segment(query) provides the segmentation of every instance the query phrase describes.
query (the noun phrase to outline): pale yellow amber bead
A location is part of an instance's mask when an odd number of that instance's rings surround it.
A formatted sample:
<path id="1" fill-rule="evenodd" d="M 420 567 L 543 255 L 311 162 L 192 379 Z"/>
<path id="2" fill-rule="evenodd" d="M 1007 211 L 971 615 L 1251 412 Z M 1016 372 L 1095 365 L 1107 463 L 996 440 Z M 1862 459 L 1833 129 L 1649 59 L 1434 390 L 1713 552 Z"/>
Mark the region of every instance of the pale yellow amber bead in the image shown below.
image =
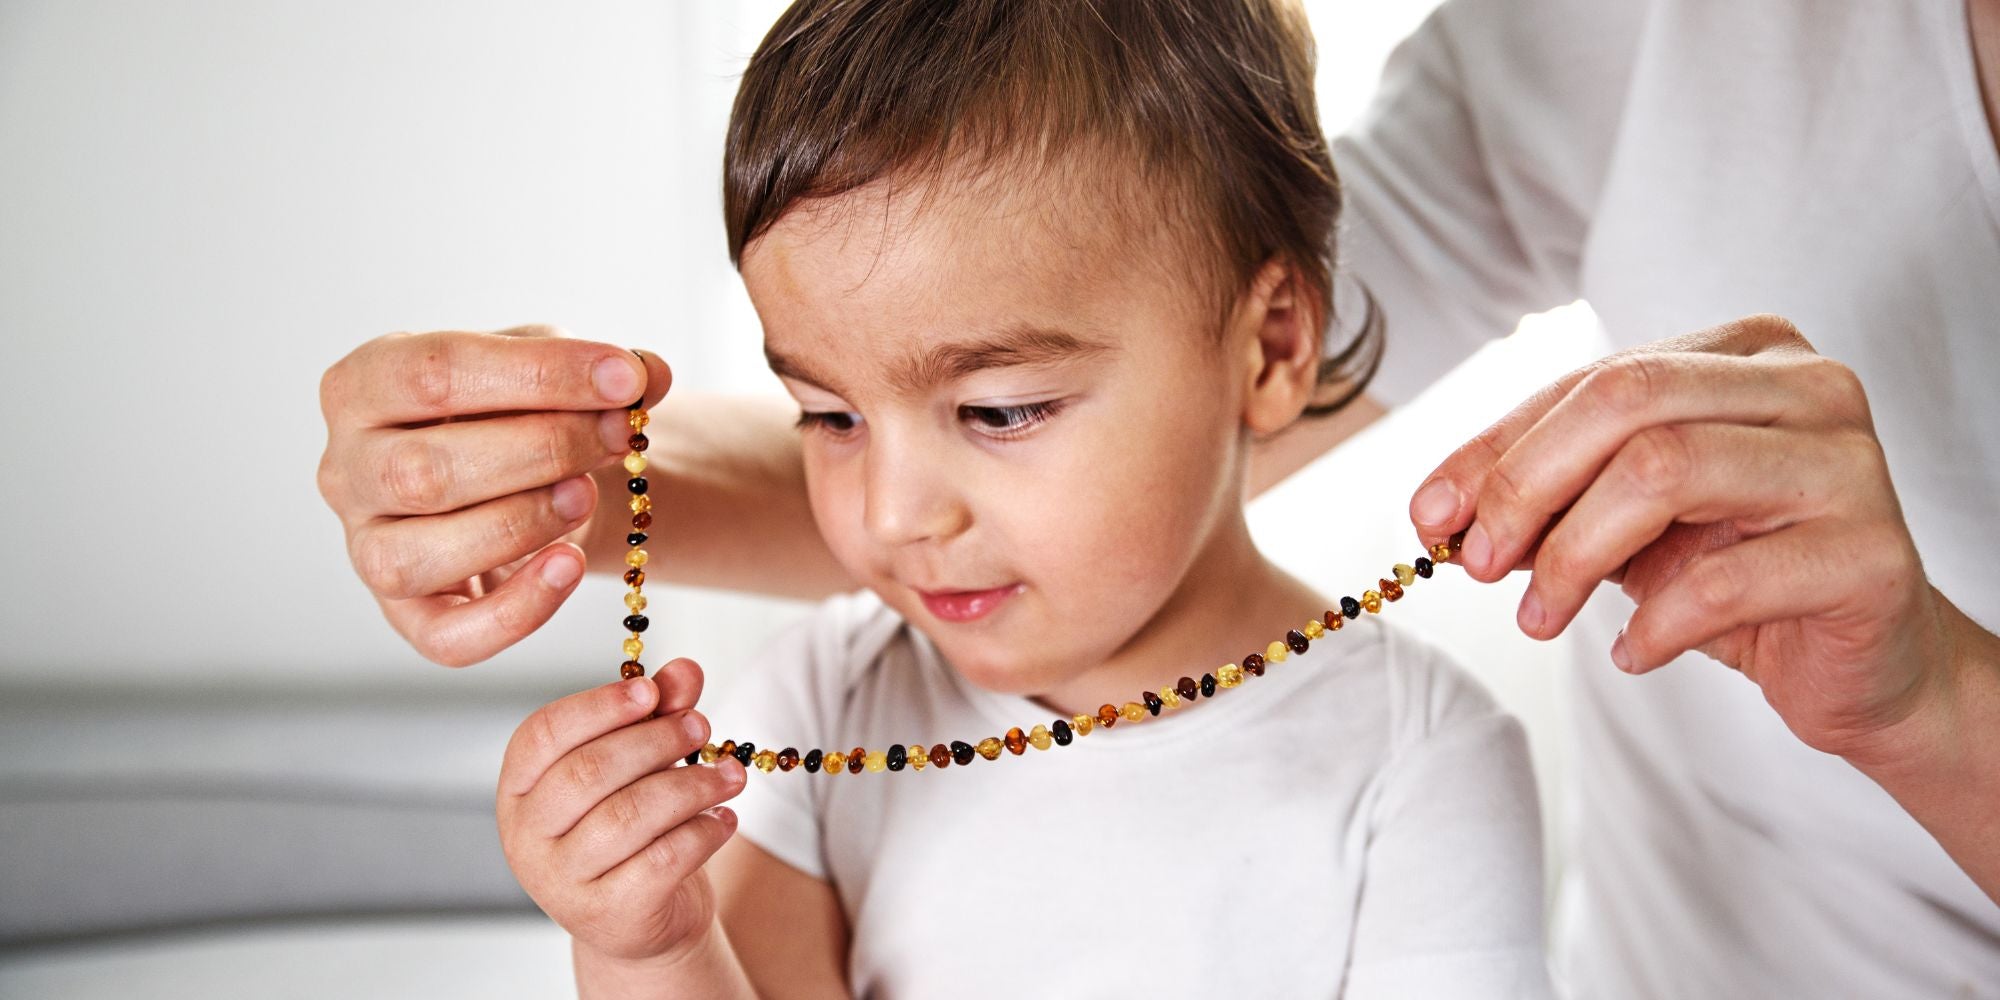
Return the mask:
<path id="1" fill-rule="evenodd" d="M 632 513 L 650 512 L 651 504 L 650 498 L 646 495 L 632 495 L 628 505 Z"/>
<path id="2" fill-rule="evenodd" d="M 1161 687 L 1159 694 L 1165 709 L 1177 709 L 1182 704 L 1178 693 L 1172 685 Z"/>
<path id="3" fill-rule="evenodd" d="M 1403 563 L 1396 563 L 1391 571 L 1400 585 L 1409 586 L 1414 582 L 1416 575 L 1413 567 Z"/>
<path id="4" fill-rule="evenodd" d="M 636 431 L 644 429 L 650 423 L 650 417 L 648 412 L 642 409 L 630 411 L 629 422 L 630 426 Z"/>
<path id="5" fill-rule="evenodd" d="M 997 759 L 1003 749 L 1003 743 L 997 737 L 989 737 L 980 741 L 975 748 L 978 754 L 989 761 Z"/>
<path id="6" fill-rule="evenodd" d="M 1301 631 L 1309 639 L 1319 639 L 1326 633 L 1321 620 L 1315 619 L 1307 622 Z"/>
<path id="7" fill-rule="evenodd" d="M 625 557 L 628 566 L 637 567 L 643 567 L 648 562 L 648 552 L 642 548 L 635 548 L 628 551 Z"/>
<path id="8" fill-rule="evenodd" d="M 1224 688 L 1232 688 L 1240 685 L 1244 679 L 1244 674 L 1240 666 L 1234 663 L 1229 663 L 1217 669 L 1215 676 L 1219 685 Z"/>
<path id="9" fill-rule="evenodd" d="M 1281 641 L 1272 641 L 1265 649 L 1264 655 L 1267 662 L 1283 662 L 1288 658 L 1289 652 L 1287 646 Z"/>
<path id="10" fill-rule="evenodd" d="M 699 760 L 703 763 L 713 763 L 719 758 L 719 751 L 715 744 L 709 743 L 703 746 L 699 752 Z"/>
<path id="11" fill-rule="evenodd" d="M 1383 603 L 1383 597 L 1378 591 L 1370 590 L 1363 594 L 1361 602 L 1365 610 L 1371 613 L 1379 613 Z"/>
<path id="12" fill-rule="evenodd" d="M 641 453 L 634 451 L 627 454 L 623 461 L 624 468 L 630 475 L 635 477 L 644 472 L 647 467 L 647 460 Z"/>
<path id="13" fill-rule="evenodd" d="M 643 649 L 643 642 L 634 636 L 623 640 L 623 651 L 628 659 L 638 659 Z"/>
<path id="14" fill-rule="evenodd" d="M 628 609 L 635 613 L 642 611 L 647 607 L 647 598 L 639 591 L 635 589 L 625 595 L 624 602 Z"/>
<path id="15" fill-rule="evenodd" d="M 1090 734 L 1095 726 L 1096 721 L 1094 716 L 1083 714 L 1078 714 L 1072 718 L 1072 726 L 1074 733 L 1078 736 L 1084 736 Z"/>
<path id="16" fill-rule="evenodd" d="M 907 765 L 914 770 L 920 771 L 929 765 L 926 748 L 919 744 L 906 745 Z"/>
<path id="17" fill-rule="evenodd" d="M 1027 737 L 1029 744 L 1038 750 L 1047 750 L 1051 747 L 1053 740 L 1046 726 L 1038 724 L 1032 728 Z"/>
<path id="18" fill-rule="evenodd" d="M 1142 721 L 1148 714 L 1145 706 L 1137 702 L 1128 702 L 1124 704 L 1119 713 L 1122 718 L 1131 722 Z"/>
<path id="19" fill-rule="evenodd" d="M 770 773 L 776 768 L 776 752 L 766 749 L 757 752 L 752 759 L 754 766 L 765 773 Z"/>
<path id="20" fill-rule="evenodd" d="M 882 772 L 887 770 L 886 752 L 882 751 L 872 751 L 867 753 L 864 759 L 864 766 L 867 771 L 874 772 Z"/>

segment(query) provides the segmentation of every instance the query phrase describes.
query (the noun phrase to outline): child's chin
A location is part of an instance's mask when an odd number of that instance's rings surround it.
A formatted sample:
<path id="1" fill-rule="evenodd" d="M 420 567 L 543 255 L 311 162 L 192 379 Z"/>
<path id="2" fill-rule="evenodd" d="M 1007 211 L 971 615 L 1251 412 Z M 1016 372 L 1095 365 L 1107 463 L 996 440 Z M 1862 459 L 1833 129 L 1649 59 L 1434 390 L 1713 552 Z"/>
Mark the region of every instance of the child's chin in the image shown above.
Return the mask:
<path id="1" fill-rule="evenodd" d="M 1047 690 L 1058 677 L 1053 665 L 1037 658 L 1010 655 L 989 645 L 980 645 L 959 653 L 947 647 L 940 647 L 952 668 L 971 684 L 994 693 L 1028 696 Z"/>

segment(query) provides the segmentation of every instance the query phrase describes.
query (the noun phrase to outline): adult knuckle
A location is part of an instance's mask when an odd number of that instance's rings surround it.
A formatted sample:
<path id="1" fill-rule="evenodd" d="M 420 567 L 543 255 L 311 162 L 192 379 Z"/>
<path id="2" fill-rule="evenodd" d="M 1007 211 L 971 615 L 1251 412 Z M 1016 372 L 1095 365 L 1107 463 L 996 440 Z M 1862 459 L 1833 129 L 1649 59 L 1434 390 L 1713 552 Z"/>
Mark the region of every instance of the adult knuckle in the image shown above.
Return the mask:
<path id="1" fill-rule="evenodd" d="M 379 470 L 380 482 L 385 497 L 395 503 L 397 511 L 412 513 L 433 513 L 442 510 L 451 488 L 449 466 L 443 450 L 418 437 L 404 435 L 402 439 L 388 446 Z"/>
<path id="2" fill-rule="evenodd" d="M 1666 380 L 1661 359 L 1650 355 L 1634 354 L 1621 357 L 1601 367 L 1586 378 L 1579 388 L 1601 408 L 1617 415 L 1629 416 L 1649 412 L 1658 405 Z"/>
<path id="3" fill-rule="evenodd" d="M 316 487 L 323 500 L 331 507 L 338 509 L 345 495 L 346 476 L 343 464 L 335 460 L 333 449 L 329 447 L 324 451 L 316 469 L 315 482 Z"/>
<path id="4" fill-rule="evenodd" d="M 1804 375 L 1810 388 L 1810 393 L 1820 406 L 1838 418 L 1851 422 L 1866 422 L 1869 412 L 1865 390 L 1857 373 L 1851 368 L 1841 362 L 1816 356 L 1816 360 L 1804 367 Z"/>
<path id="5" fill-rule="evenodd" d="M 1692 472 L 1695 460 L 1685 432 L 1673 425 L 1663 425 L 1646 429 L 1633 437 L 1620 454 L 1627 480 L 1640 495 L 1655 498 L 1666 496 L 1677 490 Z"/>
<path id="6" fill-rule="evenodd" d="M 1699 557 L 1684 570 L 1688 597 L 1693 608 L 1705 617 L 1720 614 L 1729 610 L 1742 596 L 1742 581 L 1735 562 L 1711 556 Z"/>
<path id="7" fill-rule="evenodd" d="M 405 556 L 403 546 L 385 531 L 377 529 L 358 532 L 353 550 L 352 559 L 357 572 L 370 589 L 381 596 L 398 599 L 419 596 L 412 592 L 414 587 L 414 571 Z"/>
<path id="8" fill-rule="evenodd" d="M 455 366 L 458 360 L 453 338 L 443 334 L 409 335 L 407 349 L 410 356 L 400 364 L 398 384 L 403 395 L 421 412 L 434 416 L 449 416 L 455 395 Z"/>

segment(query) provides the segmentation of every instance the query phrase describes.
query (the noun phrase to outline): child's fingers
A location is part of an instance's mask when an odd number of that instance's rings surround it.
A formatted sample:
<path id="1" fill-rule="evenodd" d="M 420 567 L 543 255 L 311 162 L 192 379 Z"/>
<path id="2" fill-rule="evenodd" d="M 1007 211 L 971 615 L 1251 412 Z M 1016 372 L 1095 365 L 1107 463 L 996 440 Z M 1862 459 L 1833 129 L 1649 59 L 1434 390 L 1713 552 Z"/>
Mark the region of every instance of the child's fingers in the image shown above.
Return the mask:
<path id="1" fill-rule="evenodd" d="M 616 899 L 663 901 L 676 891 L 681 882 L 696 872 L 737 829 L 737 815 L 726 806 L 716 806 L 693 815 L 643 846 L 635 853 L 602 875 L 596 883 Z"/>
<path id="2" fill-rule="evenodd" d="M 608 732 L 648 716 L 656 704 L 659 690 L 651 680 L 640 677 L 596 687 L 561 698 L 535 711 L 514 732 L 504 753 L 499 786 L 502 796 L 521 796 L 527 794 L 551 766 L 575 749 Z"/>
<path id="3" fill-rule="evenodd" d="M 704 688 L 705 678 L 703 670 L 694 660 L 683 657 L 668 662 L 656 671 L 654 679 L 660 693 L 655 713 L 662 716 L 685 711 L 696 705 Z"/>
<path id="4" fill-rule="evenodd" d="M 644 850 L 675 828 L 739 793 L 745 787 L 746 769 L 733 758 L 722 758 L 713 766 L 678 767 L 645 776 L 609 796 L 589 811 L 556 845 L 560 863 L 574 881 L 594 880 Z"/>
<path id="5" fill-rule="evenodd" d="M 562 837 L 588 812 L 629 785 L 653 772 L 665 770 L 703 744 L 708 734 L 708 724 L 699 712 L 691 711 L 652 719 L 611 732 L 571 751 L 553 765 L 519 804 L 527 827 L 547 837 Z"/>

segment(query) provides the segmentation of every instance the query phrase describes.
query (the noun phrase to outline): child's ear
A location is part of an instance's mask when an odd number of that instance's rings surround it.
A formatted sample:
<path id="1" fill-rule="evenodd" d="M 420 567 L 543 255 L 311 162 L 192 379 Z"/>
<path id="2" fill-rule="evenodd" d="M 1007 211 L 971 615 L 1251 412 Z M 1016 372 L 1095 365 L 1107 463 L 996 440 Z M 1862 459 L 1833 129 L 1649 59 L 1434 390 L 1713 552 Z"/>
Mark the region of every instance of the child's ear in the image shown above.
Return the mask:
<path id="1" fill-rule="evenodd" d="M 1259 436 L 1274 433 L 1296 421 L 1312 397 L 1318 376 L 1321 330 L 1320 308 L 1294 264 L 1276 257 L 1261 267 L 1237 306 L 1233 333 L 1240 339 L 1245 360 L 1246 387 L 1243 417 L 1246 427 Z"/>

